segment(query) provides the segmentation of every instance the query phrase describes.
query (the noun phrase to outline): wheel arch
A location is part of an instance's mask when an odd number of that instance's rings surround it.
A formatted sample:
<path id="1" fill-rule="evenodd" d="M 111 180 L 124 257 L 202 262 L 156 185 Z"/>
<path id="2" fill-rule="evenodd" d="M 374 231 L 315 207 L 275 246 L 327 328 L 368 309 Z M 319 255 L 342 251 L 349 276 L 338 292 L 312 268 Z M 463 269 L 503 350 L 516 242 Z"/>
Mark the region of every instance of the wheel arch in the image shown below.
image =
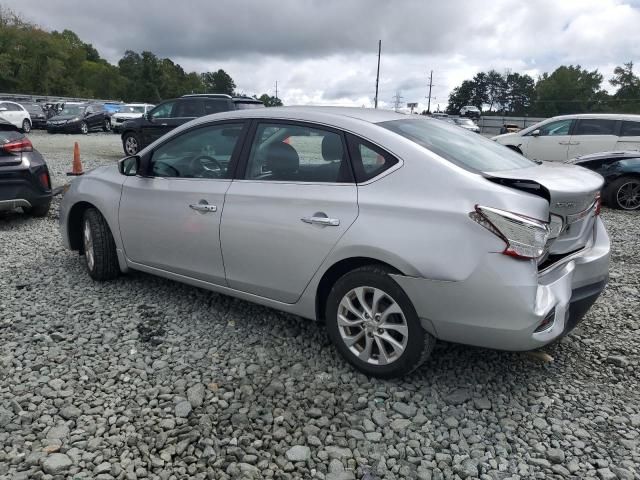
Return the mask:
<path id="1" fill-rule="evenodd" d="M 85 211 L 90 208 L 94 208 L 99 211 L 99 209 L 92 203 L 85 201 L 81 201 L 74 204 L 71 208 L 68 215 L 67 230 L 70 248 L 72 250 L 76 250 L 81 253 L 83 252 L 82 231 L 82 222 Z"/>
<path id="2" fill-rule="evenodd" d="M 324 321 L 327 298 L 332 287 L 339 278 L 345 274 L 355 269 L 368 265 L 376 265 L 386 267 L 396 273 L 401 275 L 405 274 L 401 270 L 386 262 L 375 258 L 363 256 L 351 257 L 342 259 L 336 262 L 325 271 L 317 285 L 315 299 L 315 313 L 317 321 Z"/>

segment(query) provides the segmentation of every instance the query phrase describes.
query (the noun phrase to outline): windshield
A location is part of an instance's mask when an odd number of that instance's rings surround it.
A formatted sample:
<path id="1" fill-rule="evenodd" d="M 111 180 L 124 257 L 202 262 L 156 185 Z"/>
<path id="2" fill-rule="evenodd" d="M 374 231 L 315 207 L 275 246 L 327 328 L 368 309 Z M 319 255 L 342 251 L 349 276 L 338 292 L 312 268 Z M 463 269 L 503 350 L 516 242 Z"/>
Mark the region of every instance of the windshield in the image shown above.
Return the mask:
<path id="1" fill-rule="evenodd" d="M 244 103 L 236 102 L 236 108 L 239 110 L 245 109 L 249 109 L 264 108 L 264 105 L 261 103 Z"/>
<path id="2" fill-rule="evenodd" d="M 132 106 L 126 105 L 121 107 L 118 113 L 144 113 L 144 106 Z"/>
<path id="3" fill-rule="evenodd" d="M 456 119 L 455 122 L 459 125 L 464 125 L 475 126 L 475 124 L 472 120 L 468 119 Z"/>
<path id="4" fill-rule="evenodd" d="M 502 146 L 475 133 L 443 122 L 426 119 L 418 119 L 414 118 L 383 122 L 377 124 L 414 142 L 432 152 L 462 167 L 476 171 L 489 172 L 530 167 L 537 165 L 532 161 L 506 147 Z"/>
<path id="5" fill-rule="evenodd" d="M 83 113 L 85 107 L 84 106 L 72 105 L 66 105 L 60 113 L 60 115 L 79 115 Z"/>

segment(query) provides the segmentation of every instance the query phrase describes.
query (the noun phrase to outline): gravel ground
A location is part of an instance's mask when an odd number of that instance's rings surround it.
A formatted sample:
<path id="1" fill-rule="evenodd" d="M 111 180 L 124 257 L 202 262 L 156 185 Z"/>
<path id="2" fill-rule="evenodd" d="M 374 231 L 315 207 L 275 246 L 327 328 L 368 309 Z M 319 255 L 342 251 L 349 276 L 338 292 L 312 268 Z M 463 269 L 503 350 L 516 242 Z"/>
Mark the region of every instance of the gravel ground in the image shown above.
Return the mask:
<path id="1" fill-rule="evenodd" d="M 34 219 L 17 214 L 0 215 L 0 466 L 0 479 L 94 478 L 98 479 L 267 478 L 370 479 L 504 479 L 557 478 L 640 479 L 640 341 L 640 216 L 605 209 L 603 215 L 613 239 L 612 282 L 578 329 L 560 343 L 545 350 L 555 358 L 547 365 L 524 355 L 442 344 L 416 374 L 398 381 L 369 380 L 348 367 L 328 342 L 323 326 L 245 302 L 136 272 L 107 284 L 91 282 L 78 256 L 60 247 L 55 204 L 48 218 Z M 78 139 L 85 168 L 120 158 L 119 136 L 108 134 L 75 136 L 32 134 L 31 139 L 49 161 L 55 184 L 61 184 L 70 165 L 73 141 Z"/>

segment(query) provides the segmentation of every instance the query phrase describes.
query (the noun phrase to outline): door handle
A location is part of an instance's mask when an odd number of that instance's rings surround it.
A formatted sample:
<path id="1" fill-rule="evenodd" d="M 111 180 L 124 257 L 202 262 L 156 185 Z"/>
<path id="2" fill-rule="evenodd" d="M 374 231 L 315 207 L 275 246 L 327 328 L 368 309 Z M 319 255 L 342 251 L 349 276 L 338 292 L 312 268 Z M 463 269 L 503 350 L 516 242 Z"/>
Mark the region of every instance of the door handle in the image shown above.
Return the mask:
<path id="1" fill-rule="evenodd" d="M 326 226 L 340 226 L 340 221 L 339 219 L 317 216 L 313 216 L 311 217 L 305 217 L 301 218 L 302 222 L 310 224 Z"/>
<path id="2" fill-rule="evenodd" d="M 217 207 L 215 205 L 211 205 L 204 203 L 200 203 L 196 204 L 190 204 L 189 207 L 194 210 L 200 212 L 206 213 L 215 212 L 217 211 Z"/>
<path id="3" fill-rule="evenodd" d="M 161 126 L 164 126 L 162 127 L 167 126 L 169 125 L 166 123 L 162 123 Z"/>
<path id="4" fill-rule="evenodd" d="M 569 145 L 578 145 L 582 142 L 569 142 Z"/>
<path id="5" fill-rule="evenodd" d="M 571 145 L 571 142 L 569 141 L 564 141 L 562 142 L 558 142 L 559 145 Z"/>

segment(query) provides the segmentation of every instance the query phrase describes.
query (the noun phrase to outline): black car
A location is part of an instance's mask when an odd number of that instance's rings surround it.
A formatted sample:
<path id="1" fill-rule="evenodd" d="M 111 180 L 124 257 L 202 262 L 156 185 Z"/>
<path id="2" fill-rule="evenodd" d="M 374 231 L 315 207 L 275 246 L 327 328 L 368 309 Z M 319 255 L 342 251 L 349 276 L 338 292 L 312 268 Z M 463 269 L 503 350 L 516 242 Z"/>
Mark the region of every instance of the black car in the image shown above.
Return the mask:
<path id="1" fill-rule="evenodd" d="M 111 131 L 111 125 L 110 116 L 102 104 L 95 103 L 87 104 L 76 104 L 66 103 L 60 113 L 52 117 L 47 121 L 46 128 L 49 133 L 79 133 L 86 134 L 93 130 Z"/>
<path id="2" fill-rule="evenodd" d="M 23 107 L 30 115 L 32 128 L 38 128 L 42 129 L 46 128 L 46 124 L 47 118 L 46 113 L 41 104 L 35 103 L 27 103 L 19 102 Z"/>
<path id="3" fill-rule="evenodd" d="M 49 209 L 52 197 L 51 183 L 48 168 L 44 159 L 40 153 L 34 149 L 29 139 L 16 127 L 12 124 L 0 119 L 0 211 L 8 211 L 22 206 L 23 211 L 34 216 L 45 217 Z"/>
<path id="4" fill-rule="evenodd" d="M 640 210 L 640 151 L 622 151 L 618 152 L 605 152 L 587 155 L 570 160 L 569 162 L 597 172 L 605 178 L 605 184 L 602 191 L 602 201 L 609 206 L 625 210 Z"/>
<path id="5" fill-rule="evenodd" d="M 222 94 L 198 94 L 196 95 L 185 95 L 179 98 L 165 101 L 161 103 L 142 117 L 126 121 L 122 127 L 122 137 L 123 149 L 126 155 L 135 155 L 142 149 L 173 129 L 195 118 L 226 111 L 254 108 L 263 108 L 264 104 L 255 98 L 247 97 L 234 97 Z"/>

